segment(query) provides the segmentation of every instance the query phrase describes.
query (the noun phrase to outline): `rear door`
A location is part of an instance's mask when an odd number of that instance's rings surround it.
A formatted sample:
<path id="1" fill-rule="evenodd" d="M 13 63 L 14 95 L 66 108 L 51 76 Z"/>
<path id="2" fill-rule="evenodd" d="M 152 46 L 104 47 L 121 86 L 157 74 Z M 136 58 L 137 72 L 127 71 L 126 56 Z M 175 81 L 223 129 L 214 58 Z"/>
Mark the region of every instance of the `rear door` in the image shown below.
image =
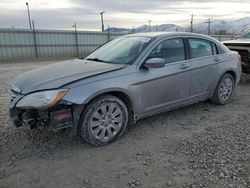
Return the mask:
<path id="1" fill-rule="evenodd" d="M 217 79 L 218 73 L 218 63 L 220 63 L 221 59 L 217 56 L 218 52 L 216 45 L 212 42 L 208 40 L 197 38 L 189 38 L 187 39 L 189 46 L 189 51 L 190 61 L 192 65 L 191 86 L 190 95 L 194 97 L 198 96 L 196 97 L 206 98 L 211 90 L 213 89 L 215 80 Z"/>

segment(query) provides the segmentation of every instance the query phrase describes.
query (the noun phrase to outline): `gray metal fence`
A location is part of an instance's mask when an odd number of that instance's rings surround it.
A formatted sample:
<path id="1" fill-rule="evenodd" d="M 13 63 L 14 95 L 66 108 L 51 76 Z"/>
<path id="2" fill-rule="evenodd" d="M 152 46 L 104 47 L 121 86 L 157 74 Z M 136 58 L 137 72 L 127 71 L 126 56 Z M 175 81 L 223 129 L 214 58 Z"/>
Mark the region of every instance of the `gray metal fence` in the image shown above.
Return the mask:
<path id="1" fill-rule="evenodd" d="M 85 56 L 102 44 L 114 38 L 122 35 L 122 33 L 95 32 L 78 31 L 77 34 L 75 31 L 55 30 L 38 30 L 16 29 L 0 29 L 0 60 L 7 59 L 21 59 L 44 58 L 63 58 L 70 57 Z"/>
<path id="2" fill-rule="evenodd" d="M 39 30 L 17 29 L 0 29 L 0 60 L 11 59 L 22 59 L 45 58 L 63 58 L 72 57 L 85 56 L 104 43 L 116 37 L 123 35 L 124 33 L 93 32 L 79 31 L 76 33 L 75 31 L 55 30 Z M 215 35 L 211 37 L 216 38 L 221 41 L 233 39 L 233 35 Z"/>

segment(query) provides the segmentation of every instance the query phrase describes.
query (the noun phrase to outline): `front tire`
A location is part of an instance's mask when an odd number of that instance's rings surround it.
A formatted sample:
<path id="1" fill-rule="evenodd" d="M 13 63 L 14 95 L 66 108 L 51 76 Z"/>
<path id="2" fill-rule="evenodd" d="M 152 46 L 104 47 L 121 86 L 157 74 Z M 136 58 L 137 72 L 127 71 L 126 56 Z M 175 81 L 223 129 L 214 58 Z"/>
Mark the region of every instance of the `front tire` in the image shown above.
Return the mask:
<path id="1" fill-rule="evenodd" d="M 98 97 L 90 102 L 86 107 L 80 119 L 79 128 L 79 132 L 81 137 L 88 143 L 95 146 L 103 146 L 108 144 L 112 142 L 122 135 L 126 128 L 128 123 L 128 110 L 126 106 L 123 101 L 116 97 L 111 95 L 104 95 L 99 97 Z"/>
<path id="2" fill-rule="evenodd" d="M 230 74 L 227 73 L 222 76 L 222 77 L 219 81 L 215 90 L 213 97 L 211 99 L 212 102 L 219 105 L 224 105 L 230 102 L 234 89 L 235 83 L 234 77 Z"/>

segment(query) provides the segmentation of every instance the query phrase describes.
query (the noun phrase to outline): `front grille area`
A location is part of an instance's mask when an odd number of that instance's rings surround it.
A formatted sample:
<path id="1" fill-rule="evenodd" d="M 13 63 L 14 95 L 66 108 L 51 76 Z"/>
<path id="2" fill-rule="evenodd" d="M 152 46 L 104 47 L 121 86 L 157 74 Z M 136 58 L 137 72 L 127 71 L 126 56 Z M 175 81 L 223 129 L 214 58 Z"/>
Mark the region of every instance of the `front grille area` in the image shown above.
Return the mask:
<path id="1" fill-rule="evenodd" d="M 249 64 L 250 62 L 250 52 L 249 54 L 248 50 L 237 50 L 235 51 L 239 51 L 237 52 L 241 55 L 241 59 L 243 63 Z"/>
<path id="2" fill-rule="evenodd" d="M 13 101 L 19 94 L 16 92 L 12 90 L 9 91 L 11 97 L 11 101 Z"/>
<path id="3" fill-rule="evenodd" d="M 11 97 L 11 101 L 12 101 L 16 98 L 21 95 L 21 92 L 22 90 L 14 85 L 15 84 L 11 84 L 11 90 L 10 88 L 9 93 Z"/>

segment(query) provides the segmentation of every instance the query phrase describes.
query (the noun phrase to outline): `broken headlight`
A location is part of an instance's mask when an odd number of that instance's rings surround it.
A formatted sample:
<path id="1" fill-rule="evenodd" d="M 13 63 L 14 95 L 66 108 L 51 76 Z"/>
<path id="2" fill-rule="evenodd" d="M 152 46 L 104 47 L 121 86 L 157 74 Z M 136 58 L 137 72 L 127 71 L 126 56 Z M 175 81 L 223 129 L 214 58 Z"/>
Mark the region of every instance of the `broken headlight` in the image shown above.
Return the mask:
<path id="1" fill-rule="evenodd" d="M 16 107 L 23 108 L 47 108 L 52 106 L 55 104 L 64 97 L 68 90 L 66 89 L 60 89 L 58 90 L 50 90 L 46 91 L 36 92 L 29 94 L 21 99 L 17 104 Z"/>

